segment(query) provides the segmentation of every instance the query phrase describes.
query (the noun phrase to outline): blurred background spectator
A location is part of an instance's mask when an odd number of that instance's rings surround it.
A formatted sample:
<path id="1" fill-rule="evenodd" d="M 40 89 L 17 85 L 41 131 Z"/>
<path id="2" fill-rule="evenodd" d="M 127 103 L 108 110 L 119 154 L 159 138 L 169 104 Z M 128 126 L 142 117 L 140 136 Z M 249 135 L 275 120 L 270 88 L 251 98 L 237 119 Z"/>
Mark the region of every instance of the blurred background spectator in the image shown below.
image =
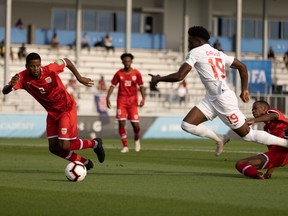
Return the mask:
<path id="1" fill-rule="evenodd" d="M 109 50 L 113 50 L 111 51 L 115 52 L 115 47 L 113 45 L 112 40 L 112 36 L 111 38 L 109 34 L 106 34 L 105 38 L 104 39 L 104 45 L 107 51 L 108 54 Z"/>
<path id="2" fill-rule="evenodd" d="M 90 50 L 90 39 L 88 35 L 89 34 L 85 32 L 82 37 L 81 40 L 81 47 L 83 48 L 87 48 L 89 52 Z"/>
<path id="3" fill-rule="evenodd" d="M 17 28 L 23 29 L 22 28 L 24 27 L 24 24 L 21 18 L 20 18 L 16 21 L 15 26 Z"/>
<path id="4" fill-rule="evenodd" d="M 275 59 L 275 54 L 272 46 L 270 46 L 267 54 L 268 59 L 270 59 L 272 61 L 276 60 Z"/>
<path id="5" fill-rule="evenodd" d="M 59 43 L 57 35 L 57 33 L 54 33 L 51 39 L 51 47 L 58 50 L 59 48 Z"/>
<path id="6" fill-rule="evenodd" d="M 26 48 L 25 43 L 21 43 L 23 44 L 19 47 L 17 55 L 18 55 L 19 62 L 20 60 L 21 62 L 21 60 L 26 58 L 27 54 L 27 52 Z"/>

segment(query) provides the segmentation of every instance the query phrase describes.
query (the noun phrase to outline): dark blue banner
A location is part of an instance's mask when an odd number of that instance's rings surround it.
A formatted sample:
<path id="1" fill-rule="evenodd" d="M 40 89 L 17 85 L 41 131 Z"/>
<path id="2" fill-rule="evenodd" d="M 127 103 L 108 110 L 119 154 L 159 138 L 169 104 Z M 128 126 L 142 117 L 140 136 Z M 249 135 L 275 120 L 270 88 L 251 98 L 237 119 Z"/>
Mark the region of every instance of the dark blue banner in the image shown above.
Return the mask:
<path id="1" fill-rule="evenodd" d="M 268 94 L 272 92 L 272 77 L 271 79 L 272 64 L 270 60 L 243 60 L 243 63 L 246 64 L 249 75 L 249 85 L 248 89 L 250 93 L 259 93 Z"/>

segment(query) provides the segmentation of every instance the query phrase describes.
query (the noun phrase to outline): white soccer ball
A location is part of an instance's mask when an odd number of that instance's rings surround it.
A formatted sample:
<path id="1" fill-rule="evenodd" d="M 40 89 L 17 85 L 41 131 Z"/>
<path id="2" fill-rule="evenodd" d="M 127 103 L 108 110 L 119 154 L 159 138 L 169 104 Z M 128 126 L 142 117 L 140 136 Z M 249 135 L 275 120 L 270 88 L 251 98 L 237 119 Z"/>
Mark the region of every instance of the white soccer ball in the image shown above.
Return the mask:
<path id="1" fill-rule="evenodd" d="M 86 168 L 84 164 L 78 161 L 73 161 L 75 162 L 71 162 L 66 166 L 65 170 L 65 174 L 68 180 L 71 181 L 76 182 L 83 181 L 85 179 L 87 172 Z"/>

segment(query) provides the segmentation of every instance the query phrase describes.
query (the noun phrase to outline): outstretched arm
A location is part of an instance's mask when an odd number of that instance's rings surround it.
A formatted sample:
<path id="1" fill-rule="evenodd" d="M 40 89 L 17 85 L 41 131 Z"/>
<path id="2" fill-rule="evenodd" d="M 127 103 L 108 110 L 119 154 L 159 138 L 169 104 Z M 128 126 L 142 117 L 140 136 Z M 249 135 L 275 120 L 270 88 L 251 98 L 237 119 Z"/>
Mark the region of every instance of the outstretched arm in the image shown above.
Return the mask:
<path id="1" fill-rule="evenodd" d="M 74 75 L 77 79 L 79 82 L 88 87 L 92 87 L 94 85 L 94 81 L 89 78 L 84 77 L 80 75 L 80 74 L 74 65 L 68 58 L 64 58 L 64 61 L 65 59 L 67 65 L 66 66 Z"/>
<path id="2" fill-rule="evenodd" d="M 174 73 L 170 74 L 166 76 L 164 76 L 148 74 L 149 75 L 151 76 L 151 84 L 152 86 L 156 86 L 158 82 L 177 82 L 183 80 L 191 70 L 193 68 L 187 63 L 183 63 L 185 64 L 182 64 L 178 71 Z"/>
<path id="3" fill-rule="evenodd" d="M 248 125 L 251 125 L 258 122 L 267 122 L 269 121 L 278 120 L 279 116 L 279 114 L 274 112 L 270 112 L 272 113 L 265 114 L 260 116 L 259 117 L 247 120 Z"/>
<path id="4" fill-rule="evenodd" d="M 19 80 L 20 79 L 19 74 L 15 74 L 12 78 L 10 82 L 10 84 L 4 86 L 2 90 L 3 95 L 4 94 L 7 94 L 11 92 L 13 88 L 13 86 L 17 84 Z"/>

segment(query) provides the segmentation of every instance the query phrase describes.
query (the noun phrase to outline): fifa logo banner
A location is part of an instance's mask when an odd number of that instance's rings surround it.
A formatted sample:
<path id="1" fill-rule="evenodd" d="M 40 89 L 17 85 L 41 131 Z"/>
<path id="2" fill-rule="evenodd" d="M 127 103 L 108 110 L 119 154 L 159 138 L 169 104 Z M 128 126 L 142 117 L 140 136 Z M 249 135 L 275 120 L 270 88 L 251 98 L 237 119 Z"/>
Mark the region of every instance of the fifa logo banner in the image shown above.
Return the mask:
<path id="1" fill-rule="evenodd" d="M 270 60 L 243 60 L 243 63 L 246 64 L 249 75 L 249 82 L 248 89 L 250 93 L 257 93 L 268 94 L 272 93 L 272 80 L 271 76 L 272 72 L 272 64 Z"/>

